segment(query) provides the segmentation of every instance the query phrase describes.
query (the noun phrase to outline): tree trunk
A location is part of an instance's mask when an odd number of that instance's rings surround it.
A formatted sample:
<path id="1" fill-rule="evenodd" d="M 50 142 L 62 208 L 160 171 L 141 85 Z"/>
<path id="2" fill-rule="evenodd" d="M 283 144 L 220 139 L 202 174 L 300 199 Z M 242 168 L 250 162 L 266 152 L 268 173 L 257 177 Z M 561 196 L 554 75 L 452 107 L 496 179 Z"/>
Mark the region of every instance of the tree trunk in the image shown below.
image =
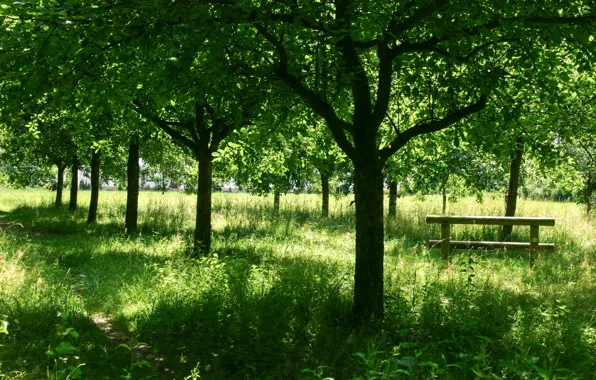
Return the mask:
<path id="1" fill-rule="evenodd" d="M 442 189 L 442 214 L 445 215 L 446 215 L 447 205 L 447 197 L 446 188 L 446 184 L 443 184 Z"/>
<path id="2" fill-rule="evenodd" d="M 210 155 L 199 157 L 199 172 L 197 194 L 197 204 L 196 225 L 194 239 L 194 250 L 196 255 L 209 253 L 211 246 L 211 208 L 212 186 L 212 159 Z"/>
<path id="3" fill-rule="evenodd" d="M 321 173 L 322 189 L 322 215 L 323 217 L 327 217 L 329 213 L 329 176 L 322 174 Z"/>
<path id="4" fill-rule="evenodd" d="M 91 196 L 88 215 L 87 223 L 92 223 L 96 222 L 97 218 L 98 199 L 100 186 L 100 180 L 99 176 L 100 166 L 100 152 L 94 150 L 92 151 L 91 168 Z"/>
<path id="5" fill-rule="evenodd" d="M 366 167 L 356 166 L 354 187 L 356 214 L 356 258 L 354 296 L 353 312 L 357 323 L 361 324 L 370 321 L 380 321 L 383 316 L 383 279 L 384 241 L 383 216 L 383 181 L 382 168 L 376 165 Z"/>
<path id="6" fill-rule="evenodd" d="M 137 229 L 138 215 L 139 182 L 139 144 L 138 137 L 134 137 L 129 145 L 129 150 L 127 166 L 127 200 L 125 222 L 125 229 L 127 233 L 133 232 Z"/>
<path id="7" fill-rule="evenodd" d="M 590 177 L 589 176 L 586 182 L 586 199 L 587 211 L 587 215 L 589 215 L 591 211 L 592 205 L 591 206 L 592 190 L 592 178 Z"/>
<path id="8" fill-rule="evenodd" d="M 391 218 L 395 218 L 396 216 L 397 202 L 397 181 L 393 180 L 389 183 L 389 203 L 388 216 Z"/>
<path id="9" fill-rule="evenodd" d="M 75 212 L 77 208 L 78 198 L 78 175 L 79 163 L 78 156 L 74 155 L 73 157 L 71 171 L 71 179 L 70 194 L 69 209 L 71 212 Z"/>
<path id="10" fill-rule="evenodd" d="M 274 189 L 274 203 L 273 207 L 274 211 L 275 214 L 279 214 L 280 208 L 280 198 L 281 194 L 279 189 L 276 186 Z"/>
<path id="11" fill-rule="evenodd" d="M 513 158 L 511 163 L 510 172 L 509 185 L 506 200 L 506 207 L 505 216 L 515 216 L 517 202 L 520 174 L 523 152 L 523 140 L 522 136 L 518 136 L 516 140 L 516 149 L 513 153 Z M 512 224 L 503 226 L 501 240 L 504 241 L 510 240 L 513 228 Z"/>
<path id="12" fill-rule="evenodd" d="M 58 168 L 57 184 L 56 188 L 56 192 L 55 207 L 58 208 L 62 207 L 62 197 L 63 193 L 64 177 L 65 165 L 59 165 Z"/>

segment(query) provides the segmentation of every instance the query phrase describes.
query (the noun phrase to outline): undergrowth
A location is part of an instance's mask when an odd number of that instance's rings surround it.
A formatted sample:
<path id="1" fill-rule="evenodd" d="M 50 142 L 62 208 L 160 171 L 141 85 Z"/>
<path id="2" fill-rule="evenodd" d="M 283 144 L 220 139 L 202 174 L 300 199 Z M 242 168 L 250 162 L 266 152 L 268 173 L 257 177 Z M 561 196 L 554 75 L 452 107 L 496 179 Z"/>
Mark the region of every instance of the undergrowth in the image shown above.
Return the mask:
<path id="1" fill-rule="evenodd" d="M 449 266 L 441 265 L 438 251 L 426 249 L 426 240 L 440 237 L 439 227 L 423 222 L 427 214 L 440 214 L 440 198 L 400 198 L 397 218 L 386 221 L 386 252 L 385 261 L 386 317 L 380 329 L 354 328 L 351 313 L 354 255 L 354 220 L 350 197 L 332 199 L 330 217 L 320 217 L 320 201 L 316 195 L 283 195 L 280 215 L 273 214 L 271 197 L 257 197 L 245 194 L 214 193 L 214 252 L 207 257 L 189 258 L 187 254 L 192 237 L 195 197 L 182 194 L 141 193 L 140 231 L 132 237 L 123 234 L 124 192 L 101 193 L 98 224 L 85 224 L 87 192 L 82 192 L 79 210 L 73 214 L 52 208 L 51 192 L 1 190 L 0 215 L 4 229 L 0 235 L 0 379 L 76 378 L 277 379 L 505 378 L 588 379 L 596 377 L 596 297 L 593 268 L 596 258 L 595 220 L 586 219 L 579 205 L 519 200 L 519 215 L 556 217 L 556 227 L 541 227 L 541 241 L 556 243 L 556 253 L 543 255 L 530 271 L 527 253 L 511 252 L 456 251 Z M 483 205 L 467 198 L 449 206 L 453 215 L 500 215 L 503 201 L 487 196 Z M 151 358 L 138 357 L 131 346 L 111 340 L 93 321 L 100 316 L 109 319 L 114 329 L 151 348 Z M 496 227 L 456 226 L 452 229 L 455 239 L 494 240 L 499 235 Z M 513 240 L 526 241 L 530 233 L 523 227 L 515 227 Z"/>

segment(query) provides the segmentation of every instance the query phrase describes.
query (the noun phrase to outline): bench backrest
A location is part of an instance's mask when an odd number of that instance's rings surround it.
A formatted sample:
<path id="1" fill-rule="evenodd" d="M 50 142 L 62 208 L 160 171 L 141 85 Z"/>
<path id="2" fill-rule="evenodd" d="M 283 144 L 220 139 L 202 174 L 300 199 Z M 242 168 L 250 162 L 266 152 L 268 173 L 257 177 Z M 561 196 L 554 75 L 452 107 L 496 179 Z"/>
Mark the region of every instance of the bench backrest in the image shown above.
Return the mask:
<path id="1" fill-rule="evenodd" d="M 522 217 L 509 217 L 487 216 L 452 216 L 430 215 L 426 217 L 426 224 L 441 224 L 445 223 L 450 224 L 468 224 L 491 225 L 517 225 L 540 226 L 555 226 L 555 218 Z"/>

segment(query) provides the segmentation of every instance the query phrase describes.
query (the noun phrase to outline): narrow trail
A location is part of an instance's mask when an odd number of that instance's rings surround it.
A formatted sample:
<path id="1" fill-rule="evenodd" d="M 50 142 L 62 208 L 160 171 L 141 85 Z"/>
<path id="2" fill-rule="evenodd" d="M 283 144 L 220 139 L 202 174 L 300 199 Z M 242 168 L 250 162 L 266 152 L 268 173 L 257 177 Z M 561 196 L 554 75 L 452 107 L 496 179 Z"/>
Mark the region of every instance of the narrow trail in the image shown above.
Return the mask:
<path id="1" fill-rule="evenodd" d="M 161 366 L 164 360 L 162 356 L 152 350 L 152 347 L 143 343 L 138 343 L 127 333 L 117 328 L 106 314 L 100 314 L 92 318 L 92 320 L 101 332 L 117 346 L 124 344 L 128 346 L 133 351 L 135 358 L 138 362 L 145 361 L 151 364 L 152 368 L 162 373 L 167 375 L 171 374 L 169 368 Z"/>

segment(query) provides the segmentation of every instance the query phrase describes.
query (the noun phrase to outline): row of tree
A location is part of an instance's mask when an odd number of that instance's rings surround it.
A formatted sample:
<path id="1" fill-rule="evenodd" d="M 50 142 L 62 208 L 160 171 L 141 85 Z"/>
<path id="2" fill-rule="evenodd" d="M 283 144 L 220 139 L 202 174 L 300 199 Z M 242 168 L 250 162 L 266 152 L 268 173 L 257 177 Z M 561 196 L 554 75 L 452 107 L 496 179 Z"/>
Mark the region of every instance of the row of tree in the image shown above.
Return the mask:
<path id="1" fill-rule="evenodd" d="M 590 160 L 594 96 L 593 70 L 596 20 L 592 2 L 585 0 L 532 3 L 512 1 L 453 2 L 437 0 L 379 2 L 347 0 L 323 2 L 309 0 L 252 2 L 235 0 L 78 2 L 66 0 L 27 1 L 3 4 L 0 10 L 0 107 L 8 135 L 32 139 L 66 130 L 76 146 L 91 149 L 91 174 L 93 190 L 98 188 L 100 163 L 118 136 L 129 143 L 129 179 L 138 178 L 138 148 L 145 140 L 159 146 L 161 133 L 147 131 L 148 122 L 166 134 L 194 160 L 198 169 L 196 252 L 209 252 L 211 241 L 211 196 L 214 168 L 227 157 L 236 157 L 234 179 L 262 178 L 255 183 L 271 185 L 277 195 L 286 190 L 275 178 L 297 181 L 295 169 L 308 160 L 319 166 L 321 179 L 329 178 L 335 166 L 348 161 L 353 169 L 356 226 L 356 256 L 353 312 L 358 321 L 380 320 L 383 314 L 383 186 L 387 177 L 394 195 L 397 181 L 434 177 L 445 192 L 452 176 L 478 169 L 480 165 L 459 165 L 488 155 L 513 157 L 507 214 L 515 209 L 515 178 L 525 153 L 535 155 L 545 167 L 558 165 L 566 145 L 580 146 Z M 58 169 L 77 164 L 70 153 L 56 161 Z M 138 186 L 129 186 L 128 220 L 137 196 Z M 435 138 L 419 138 L 449 129 Z M 97 205 L 97 191 L 92 192 L 92 205 Z M 428 176 L 426 171 L 434 171 L 441 176 Z M 591 192 L 591 176 L 586 186 Z"/>

